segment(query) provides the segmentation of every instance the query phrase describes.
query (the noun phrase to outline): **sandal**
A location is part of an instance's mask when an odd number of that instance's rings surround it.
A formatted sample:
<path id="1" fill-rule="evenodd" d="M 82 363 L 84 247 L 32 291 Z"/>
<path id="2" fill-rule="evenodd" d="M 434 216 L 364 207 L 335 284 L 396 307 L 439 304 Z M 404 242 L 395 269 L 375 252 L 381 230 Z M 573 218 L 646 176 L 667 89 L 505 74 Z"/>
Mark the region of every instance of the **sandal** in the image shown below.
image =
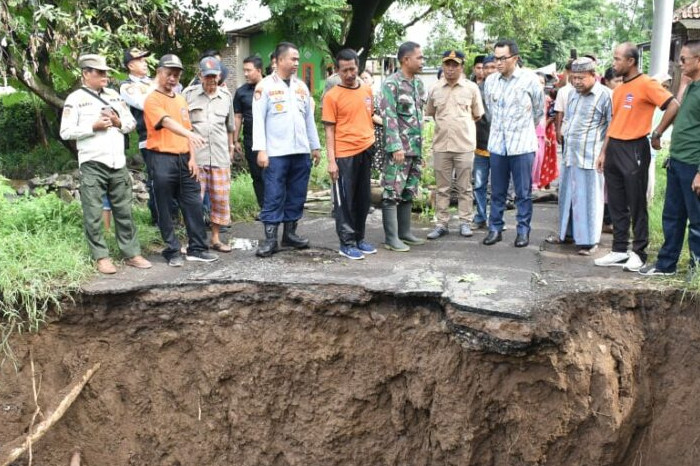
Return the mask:
<path id="1" fill-rule="evenodd" d="M 218 252 L 224 253 L 228 253 L 232 251 L 232 250 L 231 246 L 219 242 L 217 243 L 212 243 L 210 247 L 212 249 Z"/>
<path id="2" fill-rule="evenodd" d="M 572 238 L 567 237 L 563 240 L 562 240 L 556 235 L 551 234 L 545 238 L 545 242 L 549 244 L 561 245 L 562 244 L 572 244 L 573 242 Z"/>
<path id="3" fill-rule="evenodd" d="M 592 245 L 594 246 L 587 247 L 583 247 L 578 250 L 578 254 L 584 256 L 589 256 L 593 253 L 597 251 L 598 246 L 596 245 Z"/>

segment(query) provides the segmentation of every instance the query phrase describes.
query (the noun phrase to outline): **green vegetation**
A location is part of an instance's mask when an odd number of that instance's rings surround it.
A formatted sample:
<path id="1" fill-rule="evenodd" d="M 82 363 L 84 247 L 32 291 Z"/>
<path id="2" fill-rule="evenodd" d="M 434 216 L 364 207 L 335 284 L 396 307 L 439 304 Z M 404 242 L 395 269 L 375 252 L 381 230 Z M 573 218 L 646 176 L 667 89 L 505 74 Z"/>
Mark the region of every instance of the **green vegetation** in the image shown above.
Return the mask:
<path id="1" fill-rule="evenodd" d="M 663 165 L 668 156 L 668 149 L 663 149 L 658 152 L 655 160 L 656 166 L 656 174 L 655 191 L 654 196 L 649 207 L 649 224 L 650 232 L 649 261 L 654 261 L 658 252 L 662 245 L 664 240 L 662 228 L 662 217 L 666 186 L 666 170 Z M 670 285 L 683 288 L 688 292 L 695 294 L 700 292 L 700 273 L 691 274 L 689 270 L 689 264 L 690 256 L 688 246 L 687 231 L 678 265 L 678 272 L 675 276 L 661 279 Z"/>
<path id="2" fill-rule="evenodd" d="M 12 189 L 3 182 L 0 186 L 0 241 L 3 246 L 0 250 L 0 340 L 0 351 L 9 354 L 8 339 L 13 332 L 36 331 L 46 320 L 49 311 L 60 312 L 62 300 L 67 298 L 95 273 L 83 235 L 82 214 L 79 202 L 66 203 L 52 193 L 35 196 L 14 197 Z M 160 236 L 157 230 L 150 225 L 150 214 L 146 208 L 136 206 L 134 215 L 139 231 L 139 240 L 146 252 L 151 251 L 154 246 L 160 243 Z M 118 258 L 118 249 L 113 233 L 107 232 L 106 237 L 111 253 Z"/>
<path id="3" fill-rule="evenodd" d="M 232 177 L 230 196 L 230 204 L 232 217 L 234 221 L 249 221 L 253 219 L 259 210 L 252 183 L 252 179 L 248 171 L 243 171 Z"/>

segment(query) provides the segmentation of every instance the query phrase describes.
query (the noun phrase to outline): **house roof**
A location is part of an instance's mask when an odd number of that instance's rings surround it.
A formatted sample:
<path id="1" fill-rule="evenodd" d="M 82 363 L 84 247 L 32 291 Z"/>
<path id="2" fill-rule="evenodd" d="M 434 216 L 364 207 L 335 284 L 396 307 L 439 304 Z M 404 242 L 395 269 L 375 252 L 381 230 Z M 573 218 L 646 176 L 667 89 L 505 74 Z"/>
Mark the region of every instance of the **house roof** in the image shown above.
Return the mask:
<path id="1" fill-rule="evenodd" d="M 245 36 L 249 36 L 262 31 L 264 26 L 269 20 L 267 19 L 244 27 L 233 29 L 225 31 L 226 34 Z"/>
<path id="2" fill-rule="evenodd" d="M 678 9 L 674 12 L 674 16 L 673 21 L 675 22 L 687 19 L 700 19 L 700 2 L 697 0 L 689 4 Z"/>

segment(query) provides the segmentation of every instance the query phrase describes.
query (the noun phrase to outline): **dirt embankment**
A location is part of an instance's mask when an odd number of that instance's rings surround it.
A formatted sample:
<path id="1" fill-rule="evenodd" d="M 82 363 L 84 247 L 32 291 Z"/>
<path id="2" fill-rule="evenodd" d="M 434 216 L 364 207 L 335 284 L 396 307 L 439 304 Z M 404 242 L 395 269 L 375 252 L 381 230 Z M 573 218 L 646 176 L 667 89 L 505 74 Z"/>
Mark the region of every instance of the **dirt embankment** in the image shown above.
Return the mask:
<path id="1" fill-rule="evenodd" d="M 700 463 L 697 441 L 700 436 L 700 376 L 700 313 L 697 305 L 672 292 L 580 294 L 564 297 L 535 312 L 535 321 L 506 320 L 462 312 L 428 298 L 398 298 L 353 288 L 324 286 L 300 288 L 247 284 L 229 284 L 152 290 L 130 295 L 86 297 L 38 335 L 14 339 L 19 371 L 7 362 L 0 370 L 0 445 L 25 432 L 35 410 L 31 387 L 30 346 L 41 385 L 38 403 L 46 413 L 60 398 L 60 391 L 98 361 L 102 365 L 70 410 L 34 448 L 34 465 L 66 465 L 76 445 L 83 450 L 83 465 L 276 465 L 467 465 L 480 466 L 557 465 L 688 466 Z"/>

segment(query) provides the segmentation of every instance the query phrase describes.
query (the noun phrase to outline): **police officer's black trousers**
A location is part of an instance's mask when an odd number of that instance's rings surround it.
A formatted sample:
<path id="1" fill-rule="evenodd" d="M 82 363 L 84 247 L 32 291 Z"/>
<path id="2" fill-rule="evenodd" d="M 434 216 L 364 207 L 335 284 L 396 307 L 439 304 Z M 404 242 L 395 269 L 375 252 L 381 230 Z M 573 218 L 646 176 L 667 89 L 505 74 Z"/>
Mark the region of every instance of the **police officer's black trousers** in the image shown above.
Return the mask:
<path id="1" fill-rule="evenodd" d="M 336 223 L 336 229 L 341 245 L 350 246 L 355 246 L 357 242 L 365 238 L 365 225 L 370 206 L 371 198 L 370 180 L 372 159 L 374 154 L 374 147 L 372 146 L 357 155 L 335 159 L 339 169 L 339 179 L 332 187 L 333 193 L 334 215 Z"/>

